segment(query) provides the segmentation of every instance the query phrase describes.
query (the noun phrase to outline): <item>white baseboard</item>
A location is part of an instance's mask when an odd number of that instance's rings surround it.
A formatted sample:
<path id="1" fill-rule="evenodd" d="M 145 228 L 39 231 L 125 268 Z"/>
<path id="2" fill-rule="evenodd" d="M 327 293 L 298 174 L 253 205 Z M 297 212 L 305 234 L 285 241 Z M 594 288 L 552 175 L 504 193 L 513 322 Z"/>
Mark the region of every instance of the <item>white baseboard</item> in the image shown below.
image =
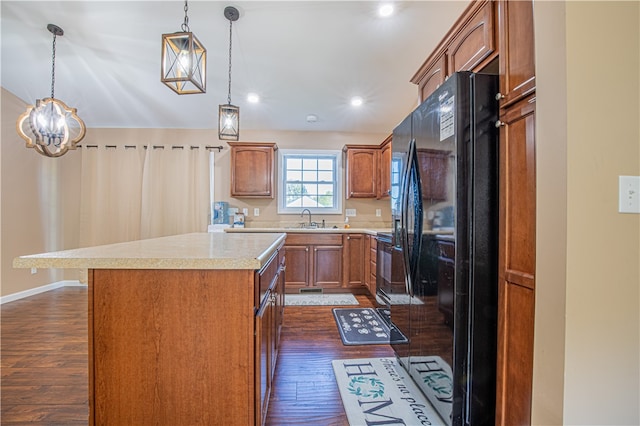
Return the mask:
<path id="1" fill-rule="evenodd" d="M 0 305 L 6 303 L 21 299 L 41 293 L 63 287 L 68 287 L 79 286 L 86 287 L 86 284 L 81 283 L 77 280 L 64 280 L 27 290 L 0 297 Z"/>

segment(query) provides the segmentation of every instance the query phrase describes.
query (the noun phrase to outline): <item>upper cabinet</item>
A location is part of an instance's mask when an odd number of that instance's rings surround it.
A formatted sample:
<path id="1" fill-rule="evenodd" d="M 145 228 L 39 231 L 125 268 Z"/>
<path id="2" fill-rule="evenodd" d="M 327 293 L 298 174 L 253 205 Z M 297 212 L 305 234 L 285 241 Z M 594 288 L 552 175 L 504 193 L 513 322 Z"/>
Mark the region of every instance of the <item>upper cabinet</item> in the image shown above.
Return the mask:
<path id="1" fill-rule="evenodd" d="M 500 107 L 504 108 L 514 103 L 533 92 L 535 88 L 535 65 L 533 15 L 533 6 L 532 1 L 513 1 L 501 0 L 499 4 L 500 12 L 499 26 L 500 42 L 500 56 L 499 60 L 500 74 Z"/>
<path id="2" fill-rule="evenodd" d="M 378 187 L 377 183 L 378 179 L 379 157 L 379 147 L 370 145 L 345 145 L 343 150 L 346 155 L 346 198 L 377 198 L 378 192 Z"/>
<path id="3" fill-rule="evenodd" d="M 390 181 L 392 146 L 392 135 L 390 135 L 379 145 L 344 145 L 343 152 L 345 153 L 346 185 L 345 198 L 368 198 L 385 199 L 389 197 L 390 193 Z"/>
<path id="4" fill-rule="evenodd" d="M 423 101 L 453 73 L 459 71 L 479 71 L 497 57 L 496 40 L 496 20 L 497 10 L 495 2 L 487 0 L 481 1 L 472 1 L 445 37 L 412 78 L 411 82 L 417 84 L 419 89 L 419 102 Z"/>
<path id="5" fill-rule="evenodd" d="M 231 148 L 231 185 L 230 196 L 235 197 L 270 198 L 274 198 L 275 192 L 274 188 L 275 154 L 278 146 L 274 143 L 227 142 Z"/>
<path id="6" fill-rule="evenodd" d="M 378 190 L 377 199 L 384 199 L 389 198 L 391 186 L 391 170 L 392 148 L 392 134 L 381 144 L 380 150 L 379 163 L 380 161 L 379 174 Z"/>

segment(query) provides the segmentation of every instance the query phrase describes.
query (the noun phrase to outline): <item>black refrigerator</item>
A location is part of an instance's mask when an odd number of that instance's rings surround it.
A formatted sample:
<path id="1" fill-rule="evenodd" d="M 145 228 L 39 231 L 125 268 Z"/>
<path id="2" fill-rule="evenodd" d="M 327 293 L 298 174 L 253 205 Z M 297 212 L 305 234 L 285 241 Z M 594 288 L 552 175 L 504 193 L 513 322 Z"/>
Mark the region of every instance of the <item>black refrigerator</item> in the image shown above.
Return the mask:
<path id="1" fill-rule="evenodd" d="M 393 229 L 392 244 L 398 255 L 393 257 L 393 269 L 401 269 L 405 285 L 393 289 L 404 294 L 390 295 L 391 322 L 408 338 L 406 343 L 391 343 L 400 363 L 448 425 L 494 425 L 495 416 L 497 313 L 498 215 L 498 133 L 495 125 L 498 115 L 498 76 L 458 71 L 452 75 L 393 131 L 391 193 Z"/>

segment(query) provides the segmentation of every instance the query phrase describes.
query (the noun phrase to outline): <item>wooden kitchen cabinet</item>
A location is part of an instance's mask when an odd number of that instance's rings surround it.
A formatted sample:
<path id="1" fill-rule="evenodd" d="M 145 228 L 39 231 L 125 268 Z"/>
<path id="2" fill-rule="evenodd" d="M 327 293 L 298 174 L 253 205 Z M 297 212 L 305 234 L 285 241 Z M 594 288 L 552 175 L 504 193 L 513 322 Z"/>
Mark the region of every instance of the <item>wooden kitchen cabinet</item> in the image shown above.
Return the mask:
<path id="1" fill-rule="evenodd" d="M 88 269 L 89 425 L 141 425 L 216 424 L 237 425 L 262 424 L 265 417 L 278 348 L 278 332 L 281 320 L 282 275 L 285 263 L 281 245 L 259 272 L 251 269 Z"/>
<path id="2" fill-rule="evenodd" d="M 491 56 L 496 52 L 494 10 L 495 4 L 492 0 L 482 2 L 472 2 L 471 7 L 465 11 L 464 20 L 453 36 L 446 50 L 446 54 L 448 62 L 447 68 L 449 75 L 455 72 L 462 71 L 474 71 L 482 64 L 486 63 L 485 59 Z"/>
<path id="3" fill-rule="evenodd" d="M 500 12 L 499 26 L 500 50 L 499 64 L 500 84 L 500 107 L 504 108 L 535 91 L 535 63 L 533 17 L 533 2 L 529 0 L 513 1 L 501 0 L 498 4 Z"/>
<path id="4" fill-rule="evenodd" d="M 387 199 L 390 197 L 391 183 L 391 171 L 392 149 L 392 135 L 391 135 L 384 140 L 379 149 L 380 150 L 379 161 L 379 171 L 378 175 L 379 179 L 378 186 L 378 192 L 377 199 Z"/>
<path id="5" fill-rule="evenodd" d="M 441 52 L 433 61 L 429 63 L 420 78 L 418 85 L 419 97 L 420 101 L 424 100 L 440 86 L 446 79 L 449 74 L 447 72 L 447 57 L 444 52 Z"/>
<path id="6" fill-rule="evenodd" d="M 377 237 L 371 236 L 369 240 L 368 248 L 369 254 L 369 284 L 368 286 L 370 294 L 374 296 L 376 295 L 377 287 Z"/>
<path id="7" fill-rule="evenodd" d="M 447 200 L 447 182 L 449 159 L 450 152 L 446 151 L 431 149 L 418 149 L 417 154 L 422 185 L 422 198 L 426 200 L 440 201 Z"/>
<path id="8" fill-rule="evenodd" d="M 365 239 L 364 234 L 349 233 L 343 235 L 343 245 L 345 249 L 344 258 L 344 264 L 343 268 L 344 272 L 344 287 L 349 288 L 361 288 L 365 287 L 365 253 Z"/>
<path id="9" fill-rule="evenodd" d="M 410 81 L 418 86 L 419 103 L 423 101 L 445 81 L 448 76 L 458 71 L 468 71 L 479 72 L 498 56 L 497 30 L 496 19 L 497 12 L 496 3 L 490 0 L 471 1 L 467 8 L 428 58 L 414 75 Z"/>
<path id="10" fill-rule="evenodd" d="M 531 95 L 502 111 L 500 118 L 502 125 L 500 132 L 500 203 L 498 313 L 497 401 L 496 425 L 531 424 L 531 407 L 533 364 L 533 347 L 535 300 L 535 236 L 536 188 L 535 137 L 535 96 Z"/>
<path id="11" fill-rule="evenodd" d="M 380 151 L 378 146 L 366 145 L 346 145 L 343 150 L 346 155 L 346 191 L 345 196 L 347 199 L 352 198 L 378 198 L 378 180 L 379 158 Z"/>
<path id="12" fill-rule="evenodd" d="M 275 192 L 274 188 L 275 162 L 275 152 L 278 146 L 274 143 L 227 142 L 231 148 L 231 178 L 230 182 L 231 186 L 230 195 L 234 197 L 265 198 L 274 198 Z"/>
<path id="13" fill-rule="evenodd" d="M 259 306 L 256 316 L 255 332 L 256 364 L 256 418 L 255 425 L 261 425 L 265 423 L 269 400 L 276 364 L 284 311 L 284 276 L 285 264 L 284 250 L 279 250 L 272 258 L 266 267 L 261 270 L 257 280 L 260 284 L 261 293 Z M 262 292 L 266 287 L 266 291 Z"/>
<path id="14" fill-rule="evenodd" d="M 341 287 L 343 278 L 343 243 L 341 234 L 313 233 L 288 233 L 285 248 L 288 269 L 285 275 L 285 290 L 289 293 L 297 293 L 304 289 L 329 289 Z"/>

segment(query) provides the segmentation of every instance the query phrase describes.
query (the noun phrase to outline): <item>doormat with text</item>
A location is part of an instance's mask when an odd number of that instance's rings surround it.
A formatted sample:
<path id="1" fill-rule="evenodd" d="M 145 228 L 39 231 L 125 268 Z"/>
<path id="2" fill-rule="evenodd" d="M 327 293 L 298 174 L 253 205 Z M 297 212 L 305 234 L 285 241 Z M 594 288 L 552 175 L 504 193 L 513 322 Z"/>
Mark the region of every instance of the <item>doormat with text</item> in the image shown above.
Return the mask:
<path id="1" fill-rule="evenodd" d="M 339 333 L 344 345 L 390 344 L 391 343 L 405 343 L 408 341 L 406 337 L 394 327 L 390 328 L 386 321 L 373 308 L 334 308 L 333 312 L 337 325 Z"/>
<path id="2" fill-rule="evenodd" d="M 337 383 L 350 426 L 379 425 L 445 425 L 444 421 L 440 418 L 436 411 L 401 367 L 397 363 L 396 358 L 367 358 L 359 359 L 333 360 L 332 364 Z"/>

